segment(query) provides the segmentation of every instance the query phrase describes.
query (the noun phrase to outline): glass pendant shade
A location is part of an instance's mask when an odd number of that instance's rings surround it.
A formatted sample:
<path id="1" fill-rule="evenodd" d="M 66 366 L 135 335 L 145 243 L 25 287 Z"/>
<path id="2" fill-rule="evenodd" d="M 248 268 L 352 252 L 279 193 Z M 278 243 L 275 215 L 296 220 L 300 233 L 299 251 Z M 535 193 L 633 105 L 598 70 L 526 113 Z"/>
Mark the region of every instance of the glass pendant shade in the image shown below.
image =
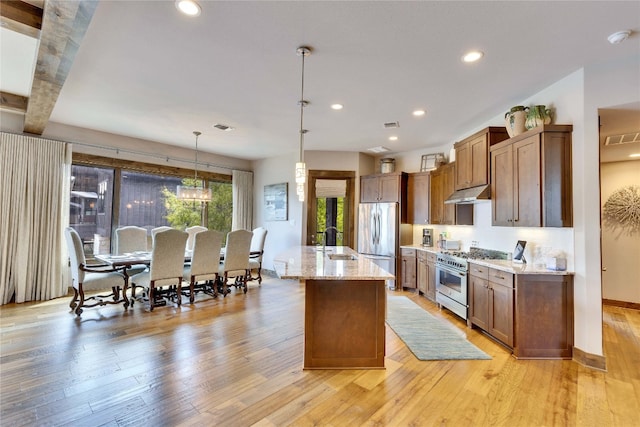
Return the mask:
<path id="1" fill-rule="evenodd" d="M 181 185 L 177 187 L 177 194 L 178 199 L 186 201 L 196 201 L 207 202 L 211 201 L 212 193 L 210 188 L 206 188 L 187 186 L 183 186 Z"/>

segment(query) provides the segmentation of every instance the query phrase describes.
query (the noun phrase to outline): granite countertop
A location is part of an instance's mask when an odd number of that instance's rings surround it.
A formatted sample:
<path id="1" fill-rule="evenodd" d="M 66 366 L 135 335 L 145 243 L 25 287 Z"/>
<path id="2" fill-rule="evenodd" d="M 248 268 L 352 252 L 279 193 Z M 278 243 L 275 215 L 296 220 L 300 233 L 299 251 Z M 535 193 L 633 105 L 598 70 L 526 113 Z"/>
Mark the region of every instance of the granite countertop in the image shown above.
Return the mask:
<path id="1" fill-rule="evenodd" d="M 532 264 L 525 264 L 515 263 L 510 260 L 469 260 L 469 262 L 513 274 L 535 274 L 558 275 L 573 275 L 574 273 L 570 271 L 563 271 L 549 270 L 544 266 L 540 266 Z"/>
<path id="2" fill-rule="evenodd" d="M 425 246 L 418 244 L 413 244 L 411 245 L 401 245 L 401 248 L 419 250 L 433 253 L 437 253 L 441 251 L 435 246 L 430 246 L 432 247 Z"/>
<path id="3" fill-rule="evenodd" d="M 341 280 L 365 280 L 396 279 L 393 275 L 378 266 L 364 256 L 345 246 L 331 246 L 326 248 L 326 253 L 322 252 L 322 247 L 314 246 L 301 246 L 292 248 L 277 255 L 274 259 L 274 267 L 276 272 L 281 279 L 304 279 Z M 333 260 L 329 257 L 334 254 L 346 256 L 352 255 L 357 259 L 351 260 Z"/>

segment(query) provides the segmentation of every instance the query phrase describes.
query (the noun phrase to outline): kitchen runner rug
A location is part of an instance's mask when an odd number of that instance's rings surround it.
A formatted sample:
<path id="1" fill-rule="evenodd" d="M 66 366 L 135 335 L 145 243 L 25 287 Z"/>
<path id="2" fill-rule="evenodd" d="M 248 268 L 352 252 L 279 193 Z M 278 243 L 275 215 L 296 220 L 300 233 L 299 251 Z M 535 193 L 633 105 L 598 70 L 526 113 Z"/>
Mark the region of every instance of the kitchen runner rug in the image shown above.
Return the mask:
<path id="1" fill-rule="evenodd" d="M 436 318 L 405 296 L 387 296 L 387 315 L 386 322 L 402 340 L 419 360 L 452 360 L 475 359 L 490 359 L 492 358 L 467 340 L 462 331 L 442 320 Z"/>

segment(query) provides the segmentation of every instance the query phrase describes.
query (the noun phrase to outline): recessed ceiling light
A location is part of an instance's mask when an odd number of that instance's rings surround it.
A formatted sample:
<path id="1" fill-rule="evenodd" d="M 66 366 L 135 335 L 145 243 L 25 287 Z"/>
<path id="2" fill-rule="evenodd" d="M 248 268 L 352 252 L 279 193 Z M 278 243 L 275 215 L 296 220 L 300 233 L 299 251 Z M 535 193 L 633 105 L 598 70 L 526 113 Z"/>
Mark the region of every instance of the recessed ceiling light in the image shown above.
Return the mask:
<path id="1" fill-rule="evenodd" d="M 629 157 L 633 158 L 640 157 L 640 153 L 636 153 L 629 155 Z"/>
<path id="2" fill-rule="evenodd" d="M 625 30 L 623 31 L 619 31 L 608 36 L 608 41 L 612 44 L 618 44 L 623 42 L 630 36 L 631 32 L 630 30 Z"/>
<path id="3" fill-rule="evenodd" d="M 477 61 L 483 57 L 484 53 L 480 51 L 470 51 L 463 56 L 462 59 L 463 62 L 469 63 Z"/>
<path id="4" fill-rule="evenodd" d="M 425 114 L 425 110 L 419 109 L 418 110 L 414 110 L 412 114 L 417 117 L 424 116 Z"/>
<path id="5" fill-rule="evenodd" d="M 339 104 L 335 103 L 337 104 L 332 104 L 331 107 L 333 110 L 339 110 L 343 109 L 343 105 L 341 104 Z"/>
<path id="6" fill-rule="evenodd" d="M 398 139 L 398 137 L 396 136 L 390 136 L 388 139 L 391 141 L 397 141 Z"/>
<path id="7" fill-rule="evenodd" d="M 175 4 L 177 9 L 181 12 L 189 16 L 199 16 L 201 12 L 201 8 L 197 2 L 193 0 L 176 0 Z"/>
<path id="8" fill-rule="evenodd" d="M 381 153 L 390 151 L 389 149 L 383 146 L 377 146 L 379 147 L 374 147 L 366 150 L 374 153 Z"/>

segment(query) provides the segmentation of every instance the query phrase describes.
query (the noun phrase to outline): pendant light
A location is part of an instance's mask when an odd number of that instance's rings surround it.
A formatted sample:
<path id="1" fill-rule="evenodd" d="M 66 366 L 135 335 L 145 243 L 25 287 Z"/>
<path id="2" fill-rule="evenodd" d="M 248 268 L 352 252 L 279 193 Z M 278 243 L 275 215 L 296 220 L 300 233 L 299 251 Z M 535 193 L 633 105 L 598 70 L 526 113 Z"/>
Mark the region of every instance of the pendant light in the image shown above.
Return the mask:
<path id="1" fill-rule="evenodd" d="M 301 97 L 298 103 L 300 107 L 299 156 L 299 161 L 296 163 L 295 172 L 296 190 L 299 201 L 303 202 L 305 197 L 306 167 L 304 160 L 304 136 L 308 131 L 303 126 L 303 122 L 304 108 L 309 104 L 304 98 L 304 73 L 305 57 L 310 55 L 311 49 L 305 46 L 300 46 L 296 51 L 297 55 L 302 57 L 301 86 Z"/>
<path id="2" fill-rule="evenodd" d="M 198 138 L 202 133 L 198 131 L 194 131 L 193 133 L 196 137 L 195 146 L 195 156 L 194 179 L 193 186 L 185 186 L 181 185 L 177 187 L 177 196 L 179 200 L 188 201 L 194 201 L 207 202 L 211 201 L 211 189 L 205 187 L 204 179 L 202 182 L 202 187 L 200 187 L 197 176 L 198 162 Z"/>

